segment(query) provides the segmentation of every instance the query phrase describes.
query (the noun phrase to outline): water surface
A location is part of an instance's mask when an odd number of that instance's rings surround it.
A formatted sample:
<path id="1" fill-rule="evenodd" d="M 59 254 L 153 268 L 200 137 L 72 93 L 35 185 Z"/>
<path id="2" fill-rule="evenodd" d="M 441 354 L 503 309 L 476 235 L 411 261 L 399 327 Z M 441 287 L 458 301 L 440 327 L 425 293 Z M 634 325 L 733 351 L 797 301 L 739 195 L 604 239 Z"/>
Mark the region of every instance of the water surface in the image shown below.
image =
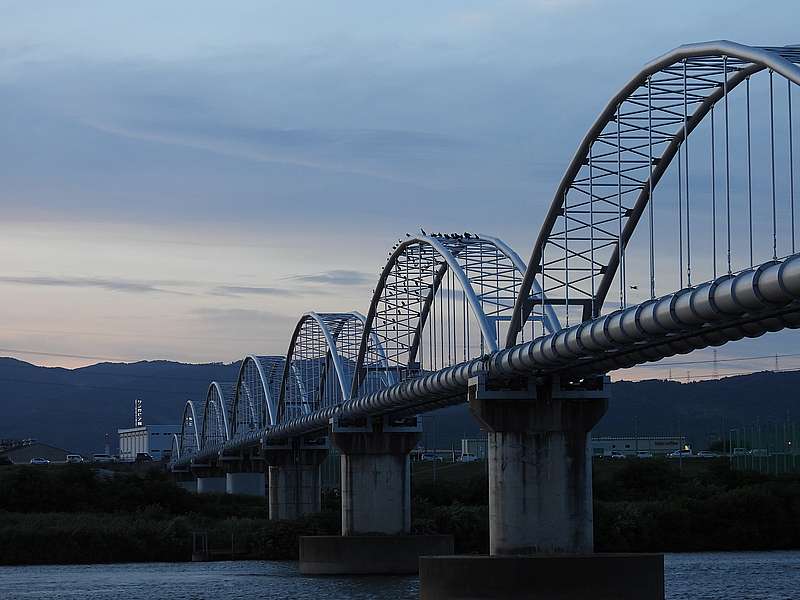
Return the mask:
<path id="1" fill-rule="evenodd" d="M 307 577 L 299 575 L 296 562 L 244 562 L 192 563 L 157 563 L 98 565 L 0 567 L 0 600 L 145 600 L 166 599 L 189 600 L 243 600 L 273 598 L 297 600 L 366 600 L 379 599 L 402 600 L 419 598 L 418 577 Z M 800 552 L 755 552 L 751 553 L 698 553 L 665 555 L 667 600 L 792 600 L 800 598 Z"/>

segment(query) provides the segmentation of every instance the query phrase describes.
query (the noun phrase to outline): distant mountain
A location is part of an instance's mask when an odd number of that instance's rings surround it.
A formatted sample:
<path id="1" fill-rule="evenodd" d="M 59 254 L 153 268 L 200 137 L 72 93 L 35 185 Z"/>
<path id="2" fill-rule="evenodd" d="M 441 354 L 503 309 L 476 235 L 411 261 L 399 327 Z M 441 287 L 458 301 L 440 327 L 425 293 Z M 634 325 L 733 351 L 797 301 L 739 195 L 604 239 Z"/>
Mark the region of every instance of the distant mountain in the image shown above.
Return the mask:
<path id="1" fill-rule="evenodd" d="M 210 380 L 235 381 L 240 363 L 187 364 L 165 361 L 146 361 L 134 363 L 102 363 L 78 369 L 46 368 L 9 358 L 0 358 L 0 438 L 34 437 L 44 442 L 79 452 L 99 451 L 104 446 L 104 434 L 110 433 L 112 447 L 116 445 L 117 428 L 132 426 L 134 399 L 143 399 L 145 423 L 179 423 L 184 402 L 190 398 L 200 403 L 204 400 Z M 800 385 L 800 372 L 762 373 L 687 384 L 660 380 L 614 383 L 609 411 L 595 430 L 596 435 L 630 435 L 637 429 L 640 435 L 668 435 L 684 433 L 699 447 L 704 446 L 712 435 L 719 435 L 733 428 L 760 422 L 779 421 L 800 416 L 797 390 Z M 457 446 L 461 438 L 479 435 L 479 429 L 467 406 L 459 405 L 424 415 L 425 436 L 428 445 Z"/>
<path id="2" fill-rule="evenodd" d="M 145 361 L 134 363 L 101 363 L 78 369 L 46 368 L 9 358 L 0 358 L 0 438 L 34 437 L 44 442 L 79 452 L 101 451 L 104 444 L 104 435 L 111 432 L 111 447 L 117 446 L 116 429 L 133 426 L 133 405 L 136 398 L 143 399 L 145 423 L 175 423 L 180 422 L 182 407 L 186 400 L 204 401 L 210 380 L 235 381 L 240 363 L 224 364 L 187 364 L 165 361 Z"/>

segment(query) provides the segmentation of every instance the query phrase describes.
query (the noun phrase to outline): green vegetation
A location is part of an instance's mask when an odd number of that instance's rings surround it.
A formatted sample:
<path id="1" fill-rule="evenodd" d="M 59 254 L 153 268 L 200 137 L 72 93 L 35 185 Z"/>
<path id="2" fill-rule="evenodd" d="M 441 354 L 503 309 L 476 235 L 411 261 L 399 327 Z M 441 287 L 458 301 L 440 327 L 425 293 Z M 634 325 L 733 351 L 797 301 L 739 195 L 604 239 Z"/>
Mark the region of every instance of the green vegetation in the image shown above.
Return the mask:
<path id="1" fill-rule="evenodd" d="M 665 461 L 655 461 L 650 464 L 633 462 L 607 479 L 599 479 L 595 488 L 595 534 L 597 551 L 638 551 L 769 550 L 800 548 L 800 475 L 774 477 L 730 470 L 725 460 L 713 464 L 706 471 L 682 475 L 675 466 Z"/>
<path id="2" fill-rule="evenodd" d="M 637 461 L 596 461 L 594 475 L 595 519 L 595 543 L 597 551 L 618 552 L 733 550 L 760 550 L 800 548 L 800 476 L 769 476 L 730 470 L 726 460 L 713 461 L 707 460 L 683 461 L 682 468 L 674 461 L 653 459 Z M 486 463 L 471 463 L 466 465 L 440 466 L 434 483 L 430 466 L 420 467 L 419 477 L 415 471 L 414 528 L 419 533 L 451 533 L 455 536 L 456 552 L 485 554 L 488 550 Z"/>
<path id="3" fill-rule="evenodd" d="M 338 534 L 340 524 L 339 499 L 334 493 L 323 496 L 324 513 L 296 521 L 269 522 L 267 505 L 263 498 L 191 494 L 173 484 L 165 474 L 154 470 L 146 473 L 118 473 L 111 478 L 97 477 L 90 468 L 78 465 L 53 467 L 0 467 L 0 564 L 26 564 L 188 560 L 192 550 L 192 531 L 207 531 L 211 549 L 230 549 L 232 542 L 238 557 L 269 559 L 297 559 L 299 535 Z M 596 461 L 595 466 L 595 538 L 597 551 L 660 551 L 800 549 L 800 475 L 775 477 L 730 470 L 726 461 L 684 461 L 681 470 L 676 462 L 655 459 L 643 461 Z M 449 533 L 455 536 L 457 553 L 485 553 L 488 549 L 488 521 L 486 464 L 436 464 L 435 477 L 431 463 L 413 465 L 413 528 L 415 533 Z"/>
<path id="4" fill-rule="evenodd" d="M 142 475 L 117 473 L 113 478 L 97 477 L 88 467 L 76 465 L 44 468 L 10 467 L 0 468 L 0 564 L 84 563 L 150 561 L 186 561 L 192 554 L 192 531 L 207 531 L 210 548 L 230 550 L 232 542 L 237 555 L 250 558 L 271 559 L 297 559 L 299 535 L 338 533 L 339 513 L 329 507 L 323 514 L 291 522 L 270 522 L 264 499 L 241 496 L 191 494 L 173 484 L 166 475 L 154 470 Z"/>

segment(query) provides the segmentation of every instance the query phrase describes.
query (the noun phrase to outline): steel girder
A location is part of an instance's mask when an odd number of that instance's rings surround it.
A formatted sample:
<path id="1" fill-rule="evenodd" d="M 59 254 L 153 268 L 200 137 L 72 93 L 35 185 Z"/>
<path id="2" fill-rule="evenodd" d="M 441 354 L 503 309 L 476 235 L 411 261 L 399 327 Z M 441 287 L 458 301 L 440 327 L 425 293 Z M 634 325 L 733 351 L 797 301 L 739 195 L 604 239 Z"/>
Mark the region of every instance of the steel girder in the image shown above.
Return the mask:
<path id="1" fill-rule="evenodd" d="M 505 345 L 510 348 L 517 343 L 520 329 L 533 306 L 531 291 L 534 281 L 539 279 L 549 300 L 561 306 L 575 306 L 581 310 L 581 320 L 587 320 L 600 314 L 612 283 L 620 270 L 621 305 L 625 306 L 624 251 L 649 202 L 650 197 L 686 138 L 710 112 L 713 106 L 754 73 L 768 69 L 800 85 L 800 47 L 751 47 L 727 41 L 715 41 L 682 46 L 649 63 L 612 98 L 584 137 L 558 187 L 535 244 L 520 290 Z"/>
<path id="2" fill-rule="evenodd" d="M 572 380 L 671 356 L 748 337 L 757 337 L 767 332 L 800 327 L 800 253 L 790 257 L 686 289 L 543 336 L 531 341 L 425 375 L 401 381 L 387 388 L 328 407 L 272 427 L 263 432 L 263 439 L 280 439 L 326 429 L 333 418 L 353 419 L 367 416 L 416 414 L 464 401 L 469 380 L 478 375 L 505 378 L 521 374 L 532 376 L 554 374 Z M 174 464 L 187 464 L 193 457 L 182 455 Z"/>
<path id="3" fill-rule="evenodd" d="M 391 414 L 395 415 L 414 414 L 465 401 L 467 386 L 470 378 L 480 375 L 505 378 L 518 374 L 535 375 L 558 374 L 567 379 L 576 379 L 721 344 L 747 337 L 757 337 L 767 332 L 800 327 L 800 253 L 790 257 L 709 282 L 591 320 L 507 349 L 423 376 L 403 381 L 386 389 L 353 399 L 336 408 L 323 410 L 270 430 L 266 437 L 277 439 L 325 428 L 331 418 L 355 418 L 371 415 Z"/>

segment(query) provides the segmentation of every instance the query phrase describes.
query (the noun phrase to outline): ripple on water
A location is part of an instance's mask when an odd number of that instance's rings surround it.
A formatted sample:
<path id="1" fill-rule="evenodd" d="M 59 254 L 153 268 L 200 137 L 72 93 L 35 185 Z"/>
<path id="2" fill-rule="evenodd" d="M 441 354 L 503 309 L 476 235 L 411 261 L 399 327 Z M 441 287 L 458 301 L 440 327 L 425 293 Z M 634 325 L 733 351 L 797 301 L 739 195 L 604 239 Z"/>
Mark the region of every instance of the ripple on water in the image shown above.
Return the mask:
<path id="1" fill-rule="evenodd" d="M 244 562 L 196 563 L 164 563 L 97 565 L 0 567 L 0 600 L 152 600 L 166 598 L 178 600 L 262 600 L 266 598 L 301 600 L 377 600 L 381 599 L 402 600 L 418 599 L 419 586 L 417 577 L 305 577 L 298 574 L 296 562 Z M 800 552 L 755 552 L 751 553 L 702 553 L 665 555 L 667 600 L 794 600 L 800 597 Z"/>

